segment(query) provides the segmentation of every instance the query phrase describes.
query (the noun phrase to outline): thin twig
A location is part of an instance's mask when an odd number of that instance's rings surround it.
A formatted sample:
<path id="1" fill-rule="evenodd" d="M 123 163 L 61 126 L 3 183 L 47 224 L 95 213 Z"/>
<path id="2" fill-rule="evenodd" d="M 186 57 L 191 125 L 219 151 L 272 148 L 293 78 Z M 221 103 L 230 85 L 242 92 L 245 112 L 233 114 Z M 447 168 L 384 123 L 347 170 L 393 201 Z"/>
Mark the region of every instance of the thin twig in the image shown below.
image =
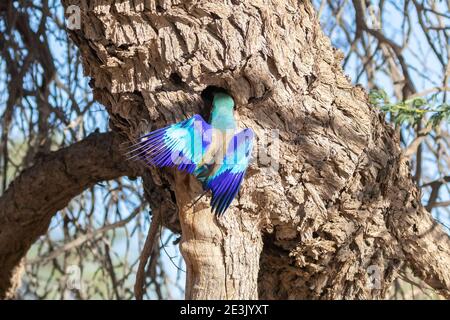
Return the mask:
<path id="1" fill-rule="evenodd" d="M 145 272 L 145 268 L 153 250 L 154 246 L 155 239 L 158 232 L 158 227 L 161 222 L 161 217 L 160 210 L 158 209 L 153 211 L 153 217 L 149 229 L 145 242 L 144 247 L 141 253 L 139 264 L 136 276 L 136 279 L 134 287 L 134 292 L 136 300 L 142 300 L 144 292 Z"/>

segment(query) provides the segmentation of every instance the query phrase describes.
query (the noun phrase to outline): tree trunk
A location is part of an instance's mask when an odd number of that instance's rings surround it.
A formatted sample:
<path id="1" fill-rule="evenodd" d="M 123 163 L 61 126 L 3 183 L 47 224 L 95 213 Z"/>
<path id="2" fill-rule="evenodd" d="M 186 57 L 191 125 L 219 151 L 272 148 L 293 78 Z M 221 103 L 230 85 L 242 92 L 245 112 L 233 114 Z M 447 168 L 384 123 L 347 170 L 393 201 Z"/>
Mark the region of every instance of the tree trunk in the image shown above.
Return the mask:
<path id="1" fill-rule="evenodd" d="M 259 265 L 259 258 L 262 247 L 262 243 L 260 231 L 254 221 L 258 221 L 257 216 L 251 218 L 246 215 L 240 215 L 230 214 L 221 219 L 216 219 L 209 209 L 209 204 L 205 202 L 197 203 L 192 207 L 192 200 L 195 195 L 201 194 L 201 186 L 192 176 L 176 173 L 174 185 L 179 209 L 182 232 L 181 251 L 185 260 L 187 269 L 186 292 L 186 297 L 190 299 L 257 299 L 257 285 Z"/>
<path id="2" fill-rule="evenodd" d="M 209 213 L 208 198 L 190 207 L 200 191 L 199 184 L 191 177 L 164 170 L 152 170 L 146 182 L 170 186 L 178 208 L 182 232 L 181 250 L 187 265 L 186 297 L 231 299 L 280 298 L 346 299 L 383 298 L 402 263 L 408 263 L 421 278 L 448 297 L 450 290 L 450 240 L 420 204 L 420 196 L 409 175 L 408 164 L 403 160 L 395 132 L 385 124 L 383 117 L 370 107 L 364 89 L 351 85 L 341 69 L 342 53 L 332 48 L 328 39 L 323 34 L 310 1 L 164 1 L 62 0 L 66 7 L 75 4 L 81 7 L 81 29 L 71 32 L 72 39 L 80 46 L 86 73 L 90 78 L 96 99 L 105 105 L 111 117 L 111 127 L 132 139 L 143 133 L 198 113 L 207 114 L 202 94 L 211 86 L 217 86 L 227 90 L 236 100 L 239 125 L 253 128 L 259 139 L 258 157 L 251 166 L 239 195 L 224 218 L 216 219 Z M 270 141 L 273 151 L 268 159 L 261 146 L 274 131 L 280 138 Z"/>

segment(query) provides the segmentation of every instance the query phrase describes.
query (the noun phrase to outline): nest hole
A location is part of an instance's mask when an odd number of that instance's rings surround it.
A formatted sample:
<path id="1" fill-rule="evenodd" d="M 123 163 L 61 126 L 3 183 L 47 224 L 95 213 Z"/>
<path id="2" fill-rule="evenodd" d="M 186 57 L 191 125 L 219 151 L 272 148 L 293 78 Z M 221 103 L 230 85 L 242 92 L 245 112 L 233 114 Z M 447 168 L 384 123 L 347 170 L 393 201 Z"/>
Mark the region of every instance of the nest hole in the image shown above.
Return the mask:
<path id="1" fill-rule="evenodd" d="M 221 87 L 215 86 L 208 86 L 202 91 L 201 95 L 203 102 L 204 108 L 203 106 L 201 114 L 204 118 L 205 119 L 209 119 L 211 113 L 214 94 L 221 92 L 221 93 L 225 93 L 231 96 L 231 95 L 228 90 L 225 89 Z"/>

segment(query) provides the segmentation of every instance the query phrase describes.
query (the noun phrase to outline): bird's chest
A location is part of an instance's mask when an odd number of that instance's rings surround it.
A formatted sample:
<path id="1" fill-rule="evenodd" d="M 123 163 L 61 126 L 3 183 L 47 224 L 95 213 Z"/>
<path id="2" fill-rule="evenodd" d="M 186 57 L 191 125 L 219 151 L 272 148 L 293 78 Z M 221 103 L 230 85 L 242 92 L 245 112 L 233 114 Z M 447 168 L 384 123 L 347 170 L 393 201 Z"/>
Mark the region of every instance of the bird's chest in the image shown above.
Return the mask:
<path id="1" fill-rule="evenodd" d="M 208 164 L 215 163 L 219 160 L 222 160 L 225 156 L 228 148 L 235 134 L 235 130 L 225 130 L 213 129 L 211 137 L 211 143 L 208 149 L 206 150 L 203 163 Z"/>

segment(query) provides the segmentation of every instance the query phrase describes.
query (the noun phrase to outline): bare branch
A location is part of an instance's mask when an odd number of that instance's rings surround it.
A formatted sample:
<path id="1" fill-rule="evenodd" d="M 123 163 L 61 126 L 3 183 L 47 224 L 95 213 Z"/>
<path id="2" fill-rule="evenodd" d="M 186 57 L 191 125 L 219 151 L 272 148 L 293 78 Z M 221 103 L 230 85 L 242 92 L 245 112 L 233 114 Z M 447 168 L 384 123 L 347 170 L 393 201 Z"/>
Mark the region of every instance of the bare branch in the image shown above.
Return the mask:
<path id="1" fill-rule="evenodd" d="M 94 133 L 85 139 L 68 147 L 41 157 L 36 164 L 25 170 L 12 182 L 7 190 L 0 198 L 0 268 L 2 272 L 0 276 L 0 298 L 13 296 L 16 284 L 12 280 L 14 275 L 21 260 L 34 241 L 41 235 L 45 233 L 54 214 L 59 210 L 65 207 L 71 199 L 96 183 L 101 181 L 114 179 L 125 175 L 136 176 L 138 171 L 127 165 L 119 151 L 120 139 L 117 134 L 109 133 Z"/>
<path id="2" fill-rule="evenodd" d="M 161 215 L 160 210 L 157 209 L 153 211 L 153 217 L 147 236 L 144 247 L 141 253 L 138 269 L 136 276 L 136 280 L 134 288 L 135 296 L 137 300 L 142 300 L 143 298 L 144 291 L 143 291 L 145 279 L 145 268 L 154 248 L 155 242 L 156 237 L 158 233 L 158 228 L 161 222 Z M 151 260 L 149 264 L 151 266 Z"/>

